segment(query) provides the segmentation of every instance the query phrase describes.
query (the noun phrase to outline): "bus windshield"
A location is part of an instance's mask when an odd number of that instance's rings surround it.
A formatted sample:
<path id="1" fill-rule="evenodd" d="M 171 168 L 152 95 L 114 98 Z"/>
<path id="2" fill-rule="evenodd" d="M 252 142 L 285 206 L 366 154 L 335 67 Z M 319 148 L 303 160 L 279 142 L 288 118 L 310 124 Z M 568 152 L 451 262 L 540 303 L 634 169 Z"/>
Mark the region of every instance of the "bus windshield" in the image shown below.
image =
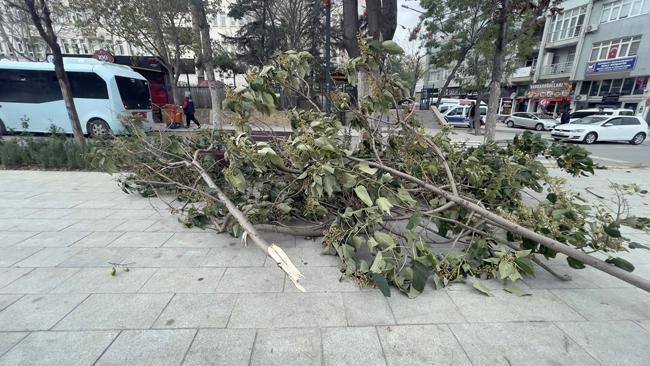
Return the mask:
<path id="1" fill-rule="evenodd" d="M 151 104 L 148 83 L 144 80 L 118 76 L 115 76 L 120 95 L 125 109 L 151 109 Z"/>

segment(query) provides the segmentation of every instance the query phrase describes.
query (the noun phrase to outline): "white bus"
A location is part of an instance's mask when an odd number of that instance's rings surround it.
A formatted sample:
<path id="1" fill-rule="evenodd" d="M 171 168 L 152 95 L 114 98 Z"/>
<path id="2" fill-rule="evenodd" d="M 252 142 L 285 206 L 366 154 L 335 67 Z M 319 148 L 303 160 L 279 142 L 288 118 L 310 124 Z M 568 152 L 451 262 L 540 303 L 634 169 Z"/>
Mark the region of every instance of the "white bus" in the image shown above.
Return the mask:
<path id="1" fill-rule="evenodd" d="M 148 83 L 145 78 L 126 66 L 102 62 L 94 59 L 64 58 L 64 66 L 70 82 L 76 108 L 83 132 L 91 136 L 95 136 L 107 133 L 119 134 L 125 131 L 120 119 L 127 115 L 135 115 L 146 119 L 146 128 L 151 130 L 152 122 L 151 102 Z M 20 62 L 0 60 L 0 134 L 10 131 L 48 132 L 53 124 L 67 134 L 72 133 L 72 128 L 52 63 L 42 62 Z"/>

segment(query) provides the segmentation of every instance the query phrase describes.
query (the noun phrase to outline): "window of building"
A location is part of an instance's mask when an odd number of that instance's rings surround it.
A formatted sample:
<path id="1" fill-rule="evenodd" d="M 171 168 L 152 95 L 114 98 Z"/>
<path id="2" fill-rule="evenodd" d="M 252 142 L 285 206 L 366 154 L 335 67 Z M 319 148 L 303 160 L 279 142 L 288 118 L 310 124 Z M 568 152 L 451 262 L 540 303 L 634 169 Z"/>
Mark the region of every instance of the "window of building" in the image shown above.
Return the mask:
<path id="1" fill-rule="evenodd" d="M 580 92 L 581 95 L 585 95 L 589 93 L 589 89 L 591 84 L 591 82 L 587 81 L 583 81 L 581 85 Z"/>
<path id="2" fill-rule="evenodd" d="M 630 95 L 632 92 L 634 86 L 635 80 L 634 78 L 625 78 L 623 82 L 621 90 L 621 95 Z"/>
<path id="3" fill-rule="evenodd" d="M 582 6 L 582 7 L 566 10 L 555 15 L 552 22 L 551 35 L 551 41 L 558 41 L 579 36 L 584 21 L 586 10 L 586 6 Z"/>
<path id="4" fill-rule="evenodd" d="M 603 80 L 601 84 L 600 90 L 598 94 L 599 96 L 603 96 L 608 94 L 610 92 L 610 88 L 612 83 L 612 80 L 610 79 L 606 80 Z"/>
<path id="5" fill-rule="evenodd" d="M 635 37 L 630 37 L 594 43 L 590 57 L 590 61 L 594 61 L 617 58 L 636 55 L 638 52 L 641 36 L 633 36 Z"/>
<path id="6" fill-rule="evenodd" d="M 222 13 L 223 14 L 219 14 L 219 18 L 218 25 L 219 26 L 225 27 L 226 25 L 226 15 Z"/>
<path id="7" fill-rule="evenodd" d="M 640 95 L 644 93 L 647 86 L 648 78 L 649 77 L 638 77 L 637 79 L 636 77 L 634 89 L 632 94 L 636 95 Z"/>
<path id="8" fill-rule="evenodd" d="M 592 81 L 591 83 L 591 87 L 589 92 L 589 96 L 596 96 L 598 95 L 598 91 L 600 87 L 600 81 Z"/>
<path id="9" fill-rule="evenodd" d="M 643 6 L 644 0 L 619 0 L 603 4 L 600 22 L 603 23 L 609 22 L 634 16 L 641 14 Z"/>
<path id="10" fill-rule="evenodd" d="M 534 67 L 536 66 L 537 58 L 531 58 L 524 61 L 524 67 Z"/>
<path id="11" fill-rule="evenodd" d="M 610 90 L 610 93 L 620 93 L 621 88 L 623 81 L 623 79 L 613 79 L 612 82 Z"/>

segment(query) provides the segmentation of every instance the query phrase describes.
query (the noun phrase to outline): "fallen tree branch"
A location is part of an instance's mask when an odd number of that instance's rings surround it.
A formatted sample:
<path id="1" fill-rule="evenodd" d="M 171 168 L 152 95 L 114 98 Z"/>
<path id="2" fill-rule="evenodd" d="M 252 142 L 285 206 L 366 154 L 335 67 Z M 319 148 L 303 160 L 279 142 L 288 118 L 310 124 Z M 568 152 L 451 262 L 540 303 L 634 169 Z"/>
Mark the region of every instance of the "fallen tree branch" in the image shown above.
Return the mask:
<path id="1" fill-rule="evenodd" d="M 348 156 L 348 159 L 359 162 L 364 162 L 373 167 L 380 169 L 417 184 L 459 205 L 475 212 L 476 214 L 508 231 L 539 243 L 544 246 L 573 258 L 585 264 L 600 270 L 646 291 L 650 293 L 650 281 L 642 278 L 599 259 L 591 256 L 579 250 L 568 246 L 558 241 L 537 233 L 531 230 L 504 218 L 460 196 L 458 196 L 427 183 L 415 177 L 379 163 Z"/>

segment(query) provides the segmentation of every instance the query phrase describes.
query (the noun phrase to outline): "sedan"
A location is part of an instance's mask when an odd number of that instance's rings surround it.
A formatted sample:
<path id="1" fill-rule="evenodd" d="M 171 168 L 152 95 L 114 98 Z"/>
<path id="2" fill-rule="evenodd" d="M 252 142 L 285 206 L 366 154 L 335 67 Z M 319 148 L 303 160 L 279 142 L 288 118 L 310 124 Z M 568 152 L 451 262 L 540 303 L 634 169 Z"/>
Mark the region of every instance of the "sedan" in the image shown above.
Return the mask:
<path id="1" fill-rule="evenodd" d="M 506 118 L 504 123 L 509 127 L 517 127 L 532 128 L 538 131 L 551 130 L 557 123 L 557 121 L 549 117 L 542 114 L 531 113 L 525 112 L 517 112 Z"/>
<path id="2" fill-rule="evenodd" d="M 559 125 L 552 130 L 551 137 L 557 141 L 564 140 L 583 142 L 586 144 L 592 144 L 597 141 L 627 141 L 631 144 L 636 145 L 643 143 L 647 136 L 648 132 L 648 125 L 644 120 L 639 117 L 633 116 L 592 116 L 579 119 L 569 124 L 565 124 Z"/>

